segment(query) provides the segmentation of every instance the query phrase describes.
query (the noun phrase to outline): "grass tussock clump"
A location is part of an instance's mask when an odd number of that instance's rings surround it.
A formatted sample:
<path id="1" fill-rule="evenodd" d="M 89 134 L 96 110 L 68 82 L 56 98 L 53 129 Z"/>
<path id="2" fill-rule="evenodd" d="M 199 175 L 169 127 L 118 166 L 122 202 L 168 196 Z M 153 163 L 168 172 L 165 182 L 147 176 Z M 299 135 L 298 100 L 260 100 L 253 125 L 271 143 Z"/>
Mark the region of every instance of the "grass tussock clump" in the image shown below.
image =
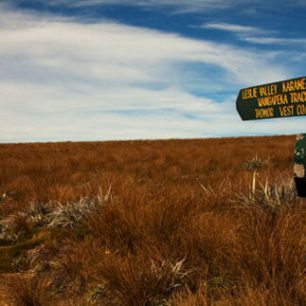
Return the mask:
<path id="1" fill-rule="evenodd" d="M 265 159 L 261 158 L 256 155 L 256 156 L 249 160 L 245 162 L 243 162 L 241 166 L 245 169 L 251 171 L 256 171 L 256 170 L 270 166 L 272 163 L 270 159 Z"/>
<path id="2" fill-rule="evenodd" d="M 235 202 L 237 202 L 241 205 L 247 208 L 251 206 L 261 206 L 262 208 L 276 210 L 274 209 L 289 208 L 293 208 L 299 204 L 300 200 L 297 195 L 295 186 L 294 182 L 292 178 L 285 177 L 278 177 L 275 182 L 270 183 L 267 177 L 264 183 L 257 180 L 258 173 L 254 171 L 252 182 L 248 192 L 244 191 L 236 194 Z"/>
<path id="3" fill-rule="evenodd" d="M 306 300 L 306 294 L 304 286 L 306 262 L 305 261 L 306 244 L 305 235 L 306 227 L 305 223 L 306 219 L 306 214 L 304 210 L 300 211 L 268 211 L 261 208 L 257 209 L 251 208 L 245 216 L 240 237 L 240 240 L 235 249 L 235 259 L 240 276 L 249 287 L 254 288 L 260 287 L 278 292 L 287 299 L 292 300 L 299 304 Z"/>
<path id="4" fill-rule="evenodd" d="M 12 145 L 0 145 L 0 194 L 6 194 L 0 202 L 0 272 L 25 271 L 17 283 L 6 282 L 12 297 L 17 300 L 16 292 L 30 305 L 108 305 L 124 306 L 207 305 L 304 305 L 306 298 L 306 213 L 304 200 L 297 197 L 292 178 L 292 153 L 295 140 L 291 137 L 259 138 L 175 141 L 157 141 Z M 35 277 L 28 281 L 25 276 L 30 270 Z"/>
<path id="5" fill-rule="evenodd" d="M 21 274 L 15 275 L 8 275 L 4 277 L 1 283 L 7 291 L 7 294 L 9 294 L 12 305 L 21 306 L 42 306 L 47 304 L 45 303 L 50 297 L 48 294 L 48 281 L 35 275 L 28 274 L 22 276 Z"/>
<path id="6" fill-rule="evenodd" d="M 124 258 L 116 257 L 105 261 L 100 269 L 101 275 L 106 283 L 105 289 L 108 293 L 108 297 L 110 297 L 120 305 L 135 305 L 135 301 L 139 305 L 159 305 L 175 291 L 184 285 L 191 271 L 184 269 L 184 260 L 173 262 L 165 260 L 157 260 L 145 258 L 142 256 L 138 256 L 131 258 Z"/>

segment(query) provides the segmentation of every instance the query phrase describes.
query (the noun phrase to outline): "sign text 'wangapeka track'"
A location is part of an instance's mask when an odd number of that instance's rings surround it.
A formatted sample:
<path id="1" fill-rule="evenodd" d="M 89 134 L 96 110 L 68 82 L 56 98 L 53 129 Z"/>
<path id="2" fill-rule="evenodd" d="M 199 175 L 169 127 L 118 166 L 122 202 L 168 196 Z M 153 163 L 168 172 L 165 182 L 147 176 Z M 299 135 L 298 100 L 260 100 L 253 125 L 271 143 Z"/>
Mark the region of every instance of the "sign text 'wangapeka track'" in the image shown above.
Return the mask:
<path id="1" fill-rule="evenodd" d="M 240 90 L 236 103 L 237 110 L 243 121 L 244 120 L 250 120 L 287 117 L 298 116 L 302 116 L 306 115 L 306 77 L 301 77 L 299 78 L 261 85 Z"/>

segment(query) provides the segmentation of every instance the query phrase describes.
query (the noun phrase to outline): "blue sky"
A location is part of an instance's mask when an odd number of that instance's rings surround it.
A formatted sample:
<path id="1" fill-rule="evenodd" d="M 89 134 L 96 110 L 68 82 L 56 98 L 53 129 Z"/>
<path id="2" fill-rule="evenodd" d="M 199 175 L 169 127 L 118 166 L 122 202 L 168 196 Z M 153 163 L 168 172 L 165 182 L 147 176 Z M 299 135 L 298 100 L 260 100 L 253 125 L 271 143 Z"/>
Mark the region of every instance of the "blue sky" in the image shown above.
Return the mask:
<path id="1" fill-rule="evenodd" d="M 236 111 L 235 101 L 240 88 L 305 75 L 306 43 L 306 1 L 220 0 L 72 0 L 5 0 L 0 3 L 0 143 L 43 141 L 183 138 L 286 134 L 306 132 L 305 118 L 295 118 L 242 122 Z"/>

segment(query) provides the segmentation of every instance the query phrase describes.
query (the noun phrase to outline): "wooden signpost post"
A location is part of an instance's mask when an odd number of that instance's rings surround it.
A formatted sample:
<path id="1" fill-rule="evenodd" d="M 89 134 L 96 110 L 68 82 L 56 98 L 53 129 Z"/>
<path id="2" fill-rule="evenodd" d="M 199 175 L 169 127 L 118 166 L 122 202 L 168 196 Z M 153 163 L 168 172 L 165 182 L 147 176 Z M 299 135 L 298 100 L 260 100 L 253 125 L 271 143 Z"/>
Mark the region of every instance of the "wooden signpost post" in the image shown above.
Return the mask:
<path id="1" fill-rule="evenodd" d="M 236 102 L 236 108 L 242 120 L 254 120 L 291 117 L 296 116 L 306 116 L 306 76 L 298 78 L 272 83 L 241 89 Z M 306 197 L 306 134 L 298 135 L 296 145 L 294 158 L 295 162 L 294 171 L 294 175 L 298 196 Z"/>

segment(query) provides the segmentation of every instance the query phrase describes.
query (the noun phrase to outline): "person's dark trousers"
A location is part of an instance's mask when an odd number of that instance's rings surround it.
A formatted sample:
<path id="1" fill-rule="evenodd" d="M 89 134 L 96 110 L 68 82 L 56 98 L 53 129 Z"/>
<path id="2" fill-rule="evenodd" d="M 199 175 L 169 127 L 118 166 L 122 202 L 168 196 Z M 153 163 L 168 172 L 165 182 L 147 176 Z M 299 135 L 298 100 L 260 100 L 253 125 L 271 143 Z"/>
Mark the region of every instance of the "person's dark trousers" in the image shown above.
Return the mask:
<path id="1" fill-rule="evenodd" d="M 306 180 L 303 176 L 302 178 L 300 177 L 295 177 L 295 182 L 297 193 L 299 197 L 306 197 Z"/>

